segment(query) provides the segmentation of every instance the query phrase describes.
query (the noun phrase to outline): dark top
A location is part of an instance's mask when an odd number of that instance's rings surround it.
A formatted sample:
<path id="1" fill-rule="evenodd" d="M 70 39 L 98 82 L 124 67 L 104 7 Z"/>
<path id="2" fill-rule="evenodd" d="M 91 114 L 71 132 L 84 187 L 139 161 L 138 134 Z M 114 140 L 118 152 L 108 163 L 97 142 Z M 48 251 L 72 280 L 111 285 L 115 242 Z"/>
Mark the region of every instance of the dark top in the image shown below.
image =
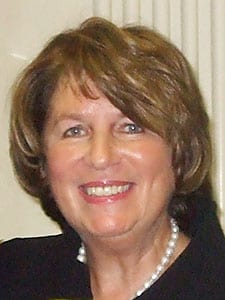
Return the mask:
<path id="1" fill-rule="evenodd" d="M 60 235 L 34 238 L 16 239 L 3 243 L 0 247 L 0 300 L 52 299 L 56 298 L 79 299 L 91 299 L 91 293 L 89 283 L 89 275 L 87 266 L 81 263 L 77 262 L 76 258 L 80 242 L 78 235 L 73 230 L 69 230 Z M 212 205 L 204 204 L 204 201 L 199 201 L 202 202 L 195 219 L 193 219 L 191 232 L 193 236 L 189 245 L 173 264 L 159 279 L 155 284 L 137 299 L 142 300 L 201 300 L 213 299 L 220 300 L 225 300 L 225 240 Z"/>

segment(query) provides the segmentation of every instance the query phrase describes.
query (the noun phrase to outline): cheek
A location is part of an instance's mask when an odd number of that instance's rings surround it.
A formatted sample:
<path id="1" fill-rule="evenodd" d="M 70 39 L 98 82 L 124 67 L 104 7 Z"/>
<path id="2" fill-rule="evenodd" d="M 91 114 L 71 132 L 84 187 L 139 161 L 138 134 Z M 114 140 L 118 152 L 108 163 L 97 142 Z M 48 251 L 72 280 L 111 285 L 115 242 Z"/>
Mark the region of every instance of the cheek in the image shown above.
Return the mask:
<path id="1" fill-rule="evenodd" d="M 145 174 L 145 172 L 148 174 L 152 174 L 156 172 L 161 172 L 166 169 L 172 171 L 172 162 L 171 158 L 172 156 L 170 148 L 164 143 L 160 141 L 156 142 L 147 141 L 149 142 L 142 143 L 138 145 L 128 153 L 127 153 L 138 166 L 142 169 Z"/>
<path id="2" fill-rule="evenodd" d="M 69 174 L 72 169 L 73 166 L 75 161 L 79 160 L 80 157 L 77 152 L 76 153 L 72 147 L 64 147 L 63 145 L 59 145 L 57 146 L 52 147 L 47 151 L 46 155 L 47 161 L 47 168 L 50 179 L 58 179 L 65 178 L 67 174 Z"/>
<path id="3" fill-rule="evenodd" d="M 172 156 L 172 152 L 170 148 L 164 143 L 159 142 L 154 144 L 148 143 L 143 144 L 137 151 L 138 155 L 135 156 L 136 162 L 136 168 L 139 172 L 142 182 L 143 186 L 148 190 L 150 188 L 154 190 L 158 193 L 171 193 L 174 189 L 175 181 L 171 158 Z"/>

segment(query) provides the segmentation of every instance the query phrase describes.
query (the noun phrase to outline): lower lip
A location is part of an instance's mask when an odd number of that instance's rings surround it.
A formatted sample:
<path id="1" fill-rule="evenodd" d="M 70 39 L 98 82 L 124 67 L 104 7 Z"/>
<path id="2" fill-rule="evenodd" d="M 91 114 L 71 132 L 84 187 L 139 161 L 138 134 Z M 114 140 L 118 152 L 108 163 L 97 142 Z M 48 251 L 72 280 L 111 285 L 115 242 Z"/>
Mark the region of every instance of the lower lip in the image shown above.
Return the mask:
<path id="1" fill-rule="evenodd" d="M 87 195 L 81 188 L 80 191 L 81 195 L 84 200 L 89 203 L 94 204 L 109 204 L 114 203 L 118 201 L 124 200 L 127 195 L 131 190 L 132 186 L 131 186 L 124 192 L 122 192 L 115 195 L 107 196 L 99 196 L 91 195 L 93 196 Z"/>

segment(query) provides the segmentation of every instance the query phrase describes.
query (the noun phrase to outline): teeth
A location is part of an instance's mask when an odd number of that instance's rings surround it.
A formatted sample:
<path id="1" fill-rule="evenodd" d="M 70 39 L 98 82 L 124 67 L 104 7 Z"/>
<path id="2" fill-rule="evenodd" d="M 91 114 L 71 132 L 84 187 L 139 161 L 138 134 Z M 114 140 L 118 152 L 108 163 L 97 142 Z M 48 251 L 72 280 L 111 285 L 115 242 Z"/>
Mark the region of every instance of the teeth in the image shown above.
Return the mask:
<path id="1" fill-rule="evenodd" d="M 86 189 L 85 190 L 88 195 L 103 196 L 107 196 L 116 195 L 116 194 L 124 192 L 128 190 L 129 186 L 129 184 L 121 186 L 114 186 L 116 185 L 111 186 L 107 186 L 101 187 L 100 186 L 94 187 L 89 187 Z"/>

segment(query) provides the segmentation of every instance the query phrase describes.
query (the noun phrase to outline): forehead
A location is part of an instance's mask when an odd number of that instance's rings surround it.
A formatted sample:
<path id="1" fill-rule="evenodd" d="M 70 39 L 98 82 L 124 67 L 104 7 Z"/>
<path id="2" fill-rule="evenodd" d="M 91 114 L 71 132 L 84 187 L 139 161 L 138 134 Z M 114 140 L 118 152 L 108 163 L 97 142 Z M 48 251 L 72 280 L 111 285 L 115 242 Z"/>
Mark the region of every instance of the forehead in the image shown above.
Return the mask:
<path id="1" fill-rule="evenodd" d="M 70 112 L 74 112 L 82 114 L 86 114 L 95 113 L 102 111 L 106 113 L 108 112 L 113 113 L 121 113 L 119 109 L 114 106 L 109 100 L 96 86 L 91 80 L 86 83 L 88 93 L 84 94 L 79 87 L 75 80 L 71 81 L 67 80 L 60 80 L 52 97 L 50 106 L 49 111 L 49 117 L 53 116 L 57 118 L 59 116 L 64 114 L 68 114 Z"/>

